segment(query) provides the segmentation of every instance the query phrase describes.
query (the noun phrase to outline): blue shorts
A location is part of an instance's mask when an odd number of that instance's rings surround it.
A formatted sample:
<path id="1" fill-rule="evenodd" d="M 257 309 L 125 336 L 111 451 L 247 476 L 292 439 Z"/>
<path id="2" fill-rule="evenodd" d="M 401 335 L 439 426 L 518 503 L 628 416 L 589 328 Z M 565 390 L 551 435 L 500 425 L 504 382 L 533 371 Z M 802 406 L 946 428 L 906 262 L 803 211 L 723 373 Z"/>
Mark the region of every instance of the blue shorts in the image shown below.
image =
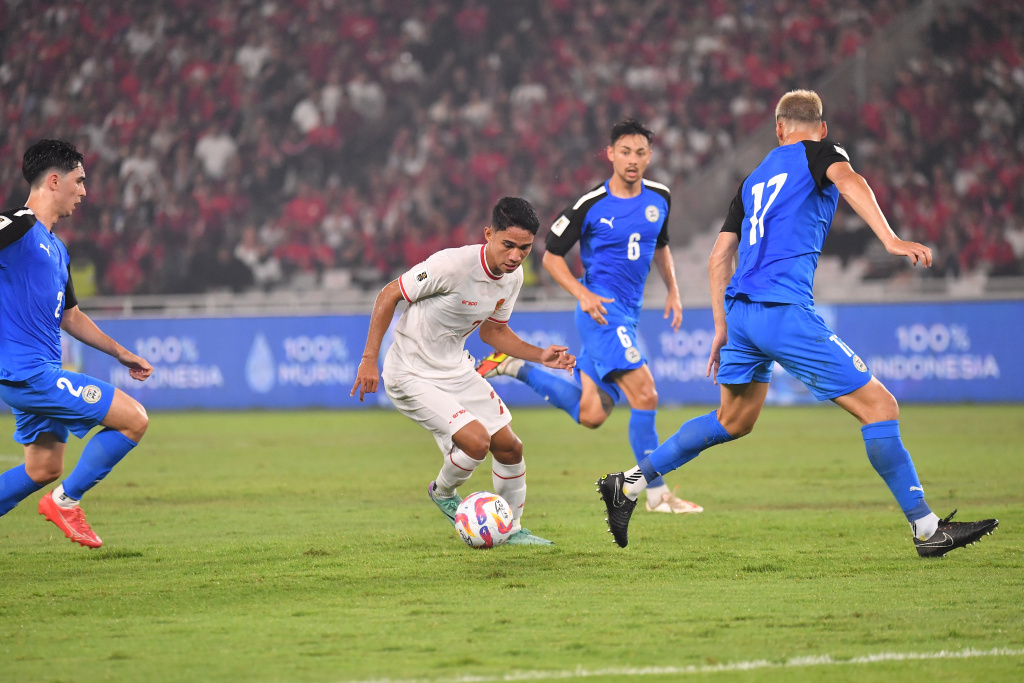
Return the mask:
<path id="1" fill-rule="evenodd" d="M 849 394 L 868 383 L 873 378 L 865 364 L 825 323 L 812 308 L 798 305 L 753 302 L 743 298 L 726 299 L 728 341 L 722 349 L 718 380 L 720 384 L 745 384 L 752 381 L 768 383 L 771 379 L 773 362 L 777 362 L 791 375 L 805 384 L 818 400 L 828 400 Z"/>
<path id="2" fill-rule="evenodd" d="M 66 442 L 70 432 L 81 438 L 104 419 L 109 411 L 115 392 L 113 385 L 83 374 L 63 370 L 54 366 L 25 381 L 13 382 L 0 382 L 0 398 L 10 406 L 16 419 L 14 438 L 18 443 L 31 444 L 43 433 L 55 434 L 60 442 Z"/>
<path id="3" fill-rule="evenodd" d="M 639 347 L 636 332 L 638 321 L 636 315 L 623 309 L 614 302 L 605 303 L 607 325 L 600 325 L 577 306 L 575 313 L 575 323 L 581 338 L 581 346 L 577 359 L 577 369 L 592 378 L 599 388 L 607 393 L 617 402 L 621 397 L 621 391 L 615 383 L 607 380 L 614 373 L 637 369 L 648 363 Z"/>

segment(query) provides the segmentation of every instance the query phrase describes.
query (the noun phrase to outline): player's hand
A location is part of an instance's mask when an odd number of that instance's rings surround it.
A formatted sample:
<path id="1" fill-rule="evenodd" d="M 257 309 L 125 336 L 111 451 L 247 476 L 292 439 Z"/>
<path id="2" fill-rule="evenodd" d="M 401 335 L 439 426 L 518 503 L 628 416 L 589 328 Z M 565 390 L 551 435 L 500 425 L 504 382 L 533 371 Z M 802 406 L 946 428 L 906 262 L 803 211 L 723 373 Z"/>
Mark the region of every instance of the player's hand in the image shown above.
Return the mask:
<path id="1" fill-rule="evenodd" d="M 720 364 L 720 352 L 729 339 L 726 332 L 719 333 L 717 330 L 712 344 L 706 371 L 706 376 L 712 378 L 715 385 L 718 385 L 717 376 Z"/>
<path id="2" fill-rule="evenodd" d="M 129 369 L 129 375 L 134 379 L 140 381 L 144 381 L 153 373 L 153 369 L 150 363 L 145 359 L 125 349 L 123 353 L 117 356 L 117 361 Z"/>
<path id="3" fill-rule="evenodd" d="M 889 254 L 907 256 L 915 267 L 920 262 L 926 267 L 931 267 L 932 263 L 932 253 L 931 249 L 924 245 L 916 242 L 906 241 L 898 239 L 885 247 Z"/>
<path id="4" fill-rule="evenodd" d="M 566 369 L 572 376 L 576 363 L 576 357 L 568 353 L 568 347 L 551 345 L 542 351 L 540 361 L 544 366 L 555 369 Z"/>
<path id="5" fill-rule="evenodd" d="M 363 403 L 365 394 L 376 392 L 379 384 L 379 375 L 376 360 L 363 359 L 358 366 L 357 375 L 350 394 L 350 397 L 354 396 L 358 387 L 359 393 L 359 400 Z"/>
<path id="6" fill-rule="evenodd" d="M 606 318 L 607 310 L 603 304 L 613 302 L 614 299 L 597 295 L 592 292 L 586 290 L 579 298 L 579 303 L 582 310 L 593 318 L 595 322 L 601 325 L 607 324 Z"/>
<path id="7" fill-rule="evenodd" d="M 679 292 L 673 292 L 668 295 L 664 312 L 663 319 L 668 319 L 671 313 L 672 318 L 670 325 L 674 332 L 679 332 L 683 318 L 683 314 Z"/>

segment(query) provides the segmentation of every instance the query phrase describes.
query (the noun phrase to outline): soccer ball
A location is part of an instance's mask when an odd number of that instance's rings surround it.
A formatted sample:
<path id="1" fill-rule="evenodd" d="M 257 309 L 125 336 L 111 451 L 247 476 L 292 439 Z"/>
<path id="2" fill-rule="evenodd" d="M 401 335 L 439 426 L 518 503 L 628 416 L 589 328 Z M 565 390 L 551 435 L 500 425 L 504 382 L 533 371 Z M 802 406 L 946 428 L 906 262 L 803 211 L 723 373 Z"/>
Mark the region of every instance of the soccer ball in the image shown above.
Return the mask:
<path id="1" fill-rule="evenodd" d="M 513 517 L 509 505 L 502 497 L 490 492 L 476 492 L 464 499 L 458 507 L 455 519 L 455 526 L 462 540 L 472 548 L 489 548 L 503 544 L 512 533 Z"/>

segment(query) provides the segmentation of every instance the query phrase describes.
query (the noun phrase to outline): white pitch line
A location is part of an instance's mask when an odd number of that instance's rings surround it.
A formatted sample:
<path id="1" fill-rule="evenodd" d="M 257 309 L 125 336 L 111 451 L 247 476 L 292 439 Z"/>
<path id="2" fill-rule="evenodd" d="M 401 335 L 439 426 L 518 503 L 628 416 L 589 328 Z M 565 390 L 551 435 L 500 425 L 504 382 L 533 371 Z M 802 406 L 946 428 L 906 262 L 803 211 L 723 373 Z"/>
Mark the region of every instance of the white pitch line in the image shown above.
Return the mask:
<path id="1" fill-rule="evenodd" d="M 757 660 L 711 665 L 676 667 L 611 668 L 590 670 L 579 667 L 571 670 L 551 671 L 524 671 L 495 676 L 462 676 L 453 678 L 371 679 L 347 683 L 495 683 L 523 681 L 558 680 L 607 676 L 625 677 L 663 675 L 682 675 L 757 670 L 761 669 L 860 664 L 870 664 L 882 662 L 993 657 L 1024 656 L 1024 649 L 995 648 L 988 650 L 969 649 L 926 653 L 878 653 L 849 658 L 835 658 L 829 655 L 797 657 L 781 661 Z"/>
<path id="2" fill-rule="evenodd" d="M 24 457 L 20 456 L 8 455 L 0 454 L 0 461 L 9 462 L 19 462 L 23 461 Z"/>

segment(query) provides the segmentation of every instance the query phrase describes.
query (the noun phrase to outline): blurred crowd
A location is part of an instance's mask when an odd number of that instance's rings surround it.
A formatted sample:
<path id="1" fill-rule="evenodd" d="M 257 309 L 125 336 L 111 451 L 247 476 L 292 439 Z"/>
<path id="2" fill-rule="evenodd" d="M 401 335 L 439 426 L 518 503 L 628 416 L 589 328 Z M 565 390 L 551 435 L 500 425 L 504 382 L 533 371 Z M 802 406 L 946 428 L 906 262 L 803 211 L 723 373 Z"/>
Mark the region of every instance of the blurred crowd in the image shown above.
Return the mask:
<path id="1" fill-rule="evenodd" d="M 964 273 L 982 271 L 991 276 L 1024 275 L 1024 29 L 1024 4 L 1014 0 L 991 0 L 953 11 L 941 6 L 926 31 L 927 52 L 900 68 L 891 89 L 873 88 L 867 101 L 860 108 L 853 104 L 837 112 L 829 135 L 848 142 L 855 167 L 866 177 L 899 236 L 931 245 L 937 259 L 930 274 L 940 277 L 958 277 Z M 906 262 L 888 258 L 866 227 L 843 204 L 825 250 L 848 259 L 862 254 L 869 261 L 866 277 L 885 278 L 907 270 Z"/>
<path id="2" fill-rule="evenodd" d="M 525 196 L 536 205 L 543 224 L 609 173 L 603 151 L 611 124 L 624 115 L 638 116 L 657 132 L 657 153 L 648 176 L 677 187 L 728 150 L 758 124 L 771 118 L 775 100 L 789 88 L 804 87 L 855 51 L 915 0 L 860 0 L 854 3 L 728 0 L 693 3 L 627 0 L 487 2 L 483 0 L 174 0 L 44 3 L 1 1 L 0 193 L 6 206 L 19 205 L 27 194 L 19 165 L 23 149 L 41 136 L 71 139 L 86 153 L 88 199 L 58 231 L 71 250 L 78 294 L 136 294 L 281 287 L 337 275 L 362 287 L 375 287 L 440 248 L 481 241 L 492 205 L 503 193 Z M 836 124 L 895 223 L 944 248 L 943 274 L 983 268 L 995 273 L 1016 269 L 1024 249 L 1021 200 L 1024 27 L 1019 2 L 996 0 L 940 17 L 930 29 L 931 53 L 903 69 L 892 92 L 875 91 L 862 109 L 853 104 Z M 850 229 L 836 240 L 844 256 L 862 253 L 860 232 Z"/>

